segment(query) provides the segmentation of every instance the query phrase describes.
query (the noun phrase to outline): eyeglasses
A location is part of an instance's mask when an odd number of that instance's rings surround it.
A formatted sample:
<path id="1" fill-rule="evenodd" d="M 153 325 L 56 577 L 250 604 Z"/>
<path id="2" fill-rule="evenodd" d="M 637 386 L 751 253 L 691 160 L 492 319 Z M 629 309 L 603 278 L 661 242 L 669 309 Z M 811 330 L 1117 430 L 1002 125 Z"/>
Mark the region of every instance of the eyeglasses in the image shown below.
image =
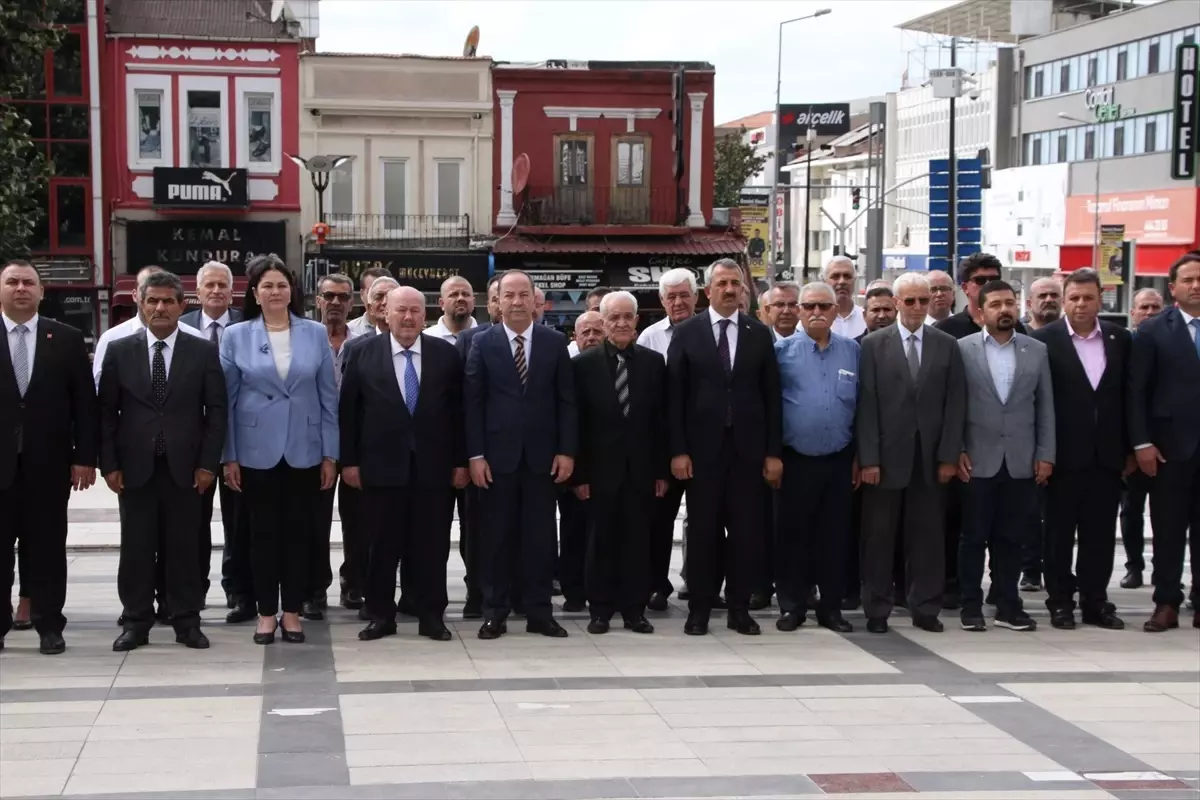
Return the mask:
<path id="1" fill-rule="evenodd" d="M 911 307 L 918 304 L 924 307 L 929 305 L 931 298 L 926 296 L 916 297 L 909 296 L 902 299 L 905 306 Z"/>
<path id="2" fill-rule="evenodd" d="M 799 305 L 806 311 L 818 310 L 825 312 L 833 308 L 834 303 L 828 302 L 804 302 Z"/>
<path id="3" fill-rule="evenodd" d="M 999 276 L 987 275 L 975 275 L 970 278 L 970 281 L 976 285 L 981 287 L 994 280 L 999 280 Z"/>
<path id="4" fill-rule="evenodd" d="M 351 298 L 351 293 L 326 291 L 321 294 L 322 299 L 328 302 L 349 302 Z"/>

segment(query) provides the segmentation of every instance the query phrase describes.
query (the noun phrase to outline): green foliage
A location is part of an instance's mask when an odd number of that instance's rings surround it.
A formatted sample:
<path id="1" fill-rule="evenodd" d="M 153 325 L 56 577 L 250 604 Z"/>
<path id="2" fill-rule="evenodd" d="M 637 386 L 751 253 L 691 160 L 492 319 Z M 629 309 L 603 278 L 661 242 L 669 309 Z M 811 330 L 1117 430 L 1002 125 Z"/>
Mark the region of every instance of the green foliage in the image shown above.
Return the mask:
<path id="1" fill-rule="evenodd" d="M 741 127 L 739 131 L 726 134 L 718 139 L 715 146 L 715 156 L 714 171 L 715 178 L 714 207 L 738 207 L 740 191 L 747 181 L 761 172 L 768 159 L 766 155 L 756 156 L 754 146 L 745 142 L 746 127 Z"/>

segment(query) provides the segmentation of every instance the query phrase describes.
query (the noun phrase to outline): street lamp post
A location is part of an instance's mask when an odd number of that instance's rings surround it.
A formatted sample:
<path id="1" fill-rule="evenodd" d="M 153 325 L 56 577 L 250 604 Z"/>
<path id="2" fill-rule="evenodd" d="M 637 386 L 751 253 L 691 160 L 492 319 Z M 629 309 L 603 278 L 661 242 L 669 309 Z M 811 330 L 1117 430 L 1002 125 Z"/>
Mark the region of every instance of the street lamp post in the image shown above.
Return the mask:
<path id="1" fill-rule="evenodd" d="M 778 227 L 776 211 L 778 200 L 778 188 L 780 172 L 779 160 L 782 152 L 780 137 L 780 116 L 781 94 L 783 29 L 785 25 L 830 14 L 832 9 L 824 8 L 816 11 L 812 14 L 779 22 L 777 58 L 777 79 L 774 115 L 773 155 L 772 162 L 774 173 L 771 178 L 769 230 L 770 244 L 768 250 L 772 262 L 768 275 L 770 283 L 774 283 L 776 276 L 776 264 L 779 255 L 776 251 L 776 238 L 778 234 Z M 812 179 L 806 176 L 806 184 Z M 804 245 L 807 254 L 808 241 Z M 807 216 L 808 209 L 806 204 L 805 212 Z"/>
<path id="2" fill-rule="evenodd" d="M 318 237 L 318 257 L 320 261 L 321 269 L 325 269 L 324 254 L 324 233 L 325 229 L 324 194 L 329 185 L 332 172 L 355 157 L 347 155 L 335 156 L 318 155 L 307 158 L 296 155 L 286 154 L 289 159 L 308 172 L 313 187 L 317 195 L 317 210 L 319 231 L 314 230 Z M 309 275 L 314 288 L 319 276 Z"/>
<path id="3" fill-rule="evenodd" d="M 1094 235 L 1092 261 L 1093 259 L 1093 269 L 1100 270 L 1100 234 L 1101 230 L 1100 219 L 1100 176 L 1103 148 L 1101 127 L 1096 125 L 1096 133 L 1093 152 L 1096 161 L 1094 183 Z M 1057 116 L 1062 119 L 1084 125 L 1094 125 L 1095 123 L 1075 117 L 1065 112 L 1059 112 Z"/>

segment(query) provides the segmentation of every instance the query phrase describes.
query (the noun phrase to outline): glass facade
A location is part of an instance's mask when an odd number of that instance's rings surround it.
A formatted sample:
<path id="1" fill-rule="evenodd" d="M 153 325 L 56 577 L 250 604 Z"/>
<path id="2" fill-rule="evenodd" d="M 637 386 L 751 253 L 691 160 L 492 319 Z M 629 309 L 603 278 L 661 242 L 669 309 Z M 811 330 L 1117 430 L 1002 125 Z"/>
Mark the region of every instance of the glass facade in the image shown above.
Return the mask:
<path id="1" fill-rule="evenodd" d="M 1166 151 L 1170 143 L 1170 111 L 1151 114 L 1134 116 L 1115 121 L 1083 125 L 1024 135 L 1022 143 L 1022 164 L 1031 166 L 1044 164 L 1065 163 L 1143 154 Z"/>

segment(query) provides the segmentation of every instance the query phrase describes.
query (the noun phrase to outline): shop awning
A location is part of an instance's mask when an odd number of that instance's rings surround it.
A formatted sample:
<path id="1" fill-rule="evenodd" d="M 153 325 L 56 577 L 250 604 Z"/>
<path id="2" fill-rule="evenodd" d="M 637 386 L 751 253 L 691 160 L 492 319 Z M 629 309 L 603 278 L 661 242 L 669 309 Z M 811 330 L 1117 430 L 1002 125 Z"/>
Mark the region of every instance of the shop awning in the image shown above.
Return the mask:
<path id="1" fill-rule="evenodd" d="M 687 236 L 671 238 L 658 238 L 653 240 L 620 238 L 604 239 L 565 236 L 538 238 L 520 235 L 506 236 L 495 243 L 494 252 L 498 254 L 576 254 L 683 255 L 722 257 L 736 257 L 744 252 L 745 240 L 737 236 L 724 233 L 710 235 L 695 233 Z"/>

